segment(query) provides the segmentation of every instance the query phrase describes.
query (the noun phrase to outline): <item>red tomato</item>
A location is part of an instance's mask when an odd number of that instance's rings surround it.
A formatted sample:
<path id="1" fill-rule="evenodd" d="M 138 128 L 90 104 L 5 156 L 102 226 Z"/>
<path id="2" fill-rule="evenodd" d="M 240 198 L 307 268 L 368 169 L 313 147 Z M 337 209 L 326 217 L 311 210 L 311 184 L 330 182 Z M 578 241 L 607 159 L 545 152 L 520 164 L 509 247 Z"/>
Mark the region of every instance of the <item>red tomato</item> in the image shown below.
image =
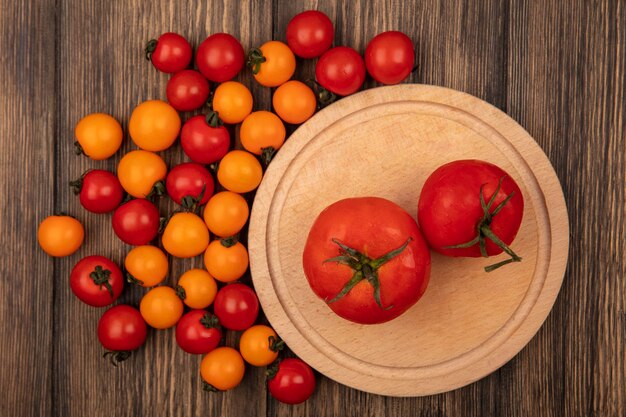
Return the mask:
<path id="1" fill-rule="evenodd" d="M 196 58 L 196 63 L 199 70 L 206 78 L 213 82 L 221 83 L 232 79 L 240 72 L 244 64 L 244 50 L 238 40 L 231 35 L 224 33 L 217 33 L 210 36 L 201 43 L 197 50 Z"/>
<path id="2" fill-rule="evenodd" d="M 310 230 L 303 253 L 304 272 L 311 287 L 317 296 L 324 300 L 335 313 L 348 320 L 363 324 L 383 323 L 397 317 L 417 302 L 426 290 L 430 272 L 430 253 L 414 219 L 404 210 L 393 202 L 377 197 L 362 197 L 341 200 L 332 204 L 321 212 Z"/>
<path id="3" fill-rule="evenodd" d="M 146 245 L 156 237 L 159 229 L 160 219 L 157 207 L 152 203 L 145 199 L 134 199 L 122 205 L 115 210 L 112 219 L 112 223 L 114 231 L 119 238 L 124 242 L 131 245 Z"/>
<path id="4" fill-rule="evenodd" d="M 74 193 L 79 195 L 81 205 L 87 210 L 94 213 L 108 213 L 118 207 L 124 198 L 124 191 L 116 175 L 107 170 L 89 170 L 79 180 L 73 181 L 69 184 L 74 188 Z"/>
<path id="5" fill-rule="evenodd" d="M 216 316 L 204 310 L 191 310 L 180 319 L 176 327 L 176 341 L 180 348 L 186 352 L 192 354 L 204 354 L 210 352 L 218 346 L 222 337 L 219 321 Z"/>
<path id="6" fill-rule="evenodd" d="M 306 363 L 299 359 L 295 358 L 288 358 L 281 361 L 276 368 L 271 368 L 268 372 L 268 388 L 272 396 L 279 401 L 288 404 L 298 404 L 303 402 L 310 398 L 314 391 L 316 386 L 315 376 L 312 370 Z"/>
<path id="7" fill-rule="evenodd" d="M 320 85 L 331 92 L 341 96 L 345 96 L 353 93 L 359 90 L 363 84 L 365 79 L 365 65 L 363 59 L 360 54 L 350 47 L 340 46 L 331 49 L 324 53 L 319 59 L 316 65 L 316 78 Z"/>
<path id="8" fill-rule="evenodd" d="M 147 334 L 147 326 L 140 313 L 136 308 L 128 305 L 117 305 L 107 310 L 99 320 L 97 329 L 99 341 L 105 349 L 116 353 L 111 357 L 114 365 L 128 358 L 131 350 L 136 350 L 144 344 Z"/>
<path id="9" fill-rule="evenodd" d="M 107 258 L 102 256 L 87 256 L 79 261 L 74 267 L 70 276 L 70 285 L 73 292 L 80 300 L 89 305 L 95 307 L 102 307 L 112 304 L 120 295 L 124 286 L 124 278 L 120 269 L 114 262 Z"/>
<path id="10" fill-rule="evenodd" d="M 148 43 L 145 50 L 147 59 L 152 61 L 153 64 L 159 71 L 167 73 L 176 73 L 188 67 L 192 57 L 192 49 L 190 44 L 185 38 L 178 34 L 169 32 L 162 35 L 156 40 L 152 39 Z"/>
<path id="11" fill-rule="evenodd" d="M 205 105 L 209 96 L 210 88 L 209 83 L 204 76 L 197 71 L 193 70 L 183 70 L 173 75 L 167 83 L 166 92 L 167 99 L 170 105 L 179 111 L 193 111 Z"/>
<path id="12" fill-rule="evenodd" d="M 233 283 L 225 286 L 219 290 L 214 301 L 214 311 L 223 327 L 233 330 L 244 330 L 250 327 L 256 320 L 259 310 L 259 305 L 257 297 L 254 291 L 249 287 L 243 284 L 237 283 Z"/>
<path id="13" fill-rule="evenodd" d="M 170 170 L 166 179 L 166 187 L 169 197 L 178 204 L 188 207 L 192 205 L 203 205 L 207 203 L 209 199 L 213 194 L 214 188 L 214 181 L 209 171 L 201 165 L 194 163 L 182 163 Z M 188 201 L 184 203 L 185 197 L 189 197 Z M 197 200 L 202 193 L 202 197 L 198 202 Z"/>
<path id="14" fill-rule="evenodd" d="M 294 16 L 288 24 L 286 32 L 287 42 L 291 50 L 298 56 L 304 58 L 313 58 L 322 55 L 332 44 L 334 37 L 334 28 L 332 23 L 328 16 L 322 12 L 315 10 L 308 10 Z"/>
<path id="15" fill-rule="evenodd" d="M 423 186 L 418 203 L 418 221 L 428 243 L 434 250 L 446 256 L 465 257 L 493 256 L 502 253 L 504 249 L 511 258 L 502 264 L 522 261 L 508 246 L 512 243 L 520 227 L 524 209 L 523 197 L 520 189 L 513 179 L 502 169 L 488 162 L 476 160 L 458 160 L 441 166 L 430 175 Z M 486 269 L 491 270 L 503 265 L 496 264 Z M 484 208 L 481 203 L 481 194 L 485 204 Z M 481 252 L 481 242 L 485 243 Z"/>
<path id="16" fill-rule="evenodd" d="M 230 136 L 228 130 L 218 122 L 217 116 L 213 113 L 207 122 L 207 117 L 201 115 L 195 116 L 188 120 L 183 126 L 181 134 L 181 144 L 186 155 L 193 161 L 200 164 L 211 164 L 218 161 L 228 152 L 230 145 Z"/>
<path id="17" fill-rule="evenodd" d="M 374 79 L 384 84 L 396 84 L 404 80 L 411 72 L 414 65 L 415 55 L 414 46 L 410 38 L 402 32 L 396 31 L 388 31 L 380 34 L 373 38 L 367 46 L 365 53 L 365 62 L 367 70 Z"/>

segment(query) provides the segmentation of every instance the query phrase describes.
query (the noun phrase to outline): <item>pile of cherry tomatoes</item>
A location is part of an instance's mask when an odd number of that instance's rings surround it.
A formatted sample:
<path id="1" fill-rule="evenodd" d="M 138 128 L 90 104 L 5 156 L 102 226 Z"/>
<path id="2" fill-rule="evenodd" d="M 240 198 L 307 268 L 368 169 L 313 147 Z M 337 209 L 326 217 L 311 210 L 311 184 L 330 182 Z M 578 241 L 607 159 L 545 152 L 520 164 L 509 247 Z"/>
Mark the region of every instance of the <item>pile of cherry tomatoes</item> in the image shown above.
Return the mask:
<path id="1" fill-rule="evenodd" d="M 99 340 L 116 365 L 145 343 L 148 326 L 159 330 L 176 326 L 175 335 L 179 347 L 190 354 L 204 354 L 199 371 L 208 389 L 224 391 L 238 386 L 245 373 L 244 361 L 253 366 L 268 366 L 268 387 L 274 398 L 287 403 L 300 403 L 312 396 L 316 380 L 310 367 L 297 358 L 277 360 L 283 343 L 272 328 L 256 323 L 260 306 L 253 288 L 239 281 L 248 270 L 248 252 L 238 237 L 248 220 L 250 208 L 242 194 L 254 192 L 262 180 L 263 170 L 286 139 L 285 123 L 297 126 L 310 118 L 320 106 L 317 101 L 352 94 L 362 87 L 367 71 L 380 83 L 395 84 L 405 79 L 413 69 L 414 53 L 412 41 L 401 32 L 383 32 L 368 44 L 364 57 L 348 46 L 331 47 L 335 32 L 329 17 L 318 11 L 304 11 L 293 18 L 287 27 L 286 42 L 269 41 L 246 54 L 238 40 L 225 32 L 211 35 L 195 49 L 195 69 L 189 69 L 194 51 L 188 41 L 177 33 L 166 33 L 148 43 L 145 53 L 157 70 L 172 74 L 166 86 L 167 101 L 148 100 L 135 107 L 128 122 L 128 134 L 138 149 L 126 153 L 119 162 L 116 173 L 98 169 L 90 170 L 71 184 L 85 210 L 99 214 L 112 212 L 112 228 L 121 241 L 134 247 L 126 254 L 123 269 L 106 257 L 94 255 L 80 259 L 71 272 L 70 287 L 78 299 L 93 307 L 111 306 L 122 293 L 126 281 L 147 288 L 138 308 L 128 305 L 114 305 L 101 316 L 97 331 Z M 82 118 L 75 127 L 77 152 L 97 161 L 116 155 L 125 135 L 119 122 L 110 115 L 95 112 Z M 48 216 L 38 227 L 38 241 L 45 252 L 56 257 L 72 255 L 82 244 L 85 232 L 81 223 L 70 215 Z M 233 80 L 247 64 L 256 82 L 273 90 L 272 111 L 254 110 L 253 95 L 245 85 Z M 180 276 L 175 287 L 165 284 L 171 259 L 203 256 L 205 269 L 190 269 Z M 296 67 L 296 57 L 317 59 L 315 86 L 291 79 Z M 158 153 L 171 147 L 179 137 L 182 149 L 190 161 L 169 168 Z M 167 194 L 180 208 L 164 219 L 153 201 Z M 242 331 L 238 349 L 220 345 L 224 329 Z M 239 125 L 239 142 L 243 149 L 233 149 L 234 142 L 224 124 Z M 183 121 L 180 113 L 197 110 L 208 105 L 206 114 L 192 116 Z"/>

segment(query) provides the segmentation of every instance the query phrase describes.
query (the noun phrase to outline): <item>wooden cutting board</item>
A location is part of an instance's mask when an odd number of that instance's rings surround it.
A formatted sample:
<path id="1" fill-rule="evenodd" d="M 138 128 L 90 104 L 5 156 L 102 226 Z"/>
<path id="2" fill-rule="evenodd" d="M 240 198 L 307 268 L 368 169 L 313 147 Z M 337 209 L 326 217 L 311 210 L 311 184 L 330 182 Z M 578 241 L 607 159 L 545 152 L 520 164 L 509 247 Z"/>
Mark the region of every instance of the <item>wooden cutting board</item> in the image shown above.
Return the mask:
<path id="1" fill-rule="evenodd" d="M 448 391 L 470 383 L 498 369 L 522 349 L 536 333 L 548 315 L 562 283 L 568 254 L 568 218 L 562 190 L 549 160 L 529 134 L 502 111 L 473 96 L 445 88 L 423 85 L 401 85 L 372 89 L 347 97 L 319 112 L 292 135 L 270 165 L 254 200 L 249 231 L 250 264 L 254 285 L 264 311 L 272 326 L 298 356 L 324 375 L 349 386 L 373 393 L 398 396 L 419 396 Z M 433 254 L 431 279 L 424 297 L 401 317 L 381 325 L 358 325 L 338 317 L 311 290 L 302 271 L 302 253 L 308 231 L 321 209 L 340 199 L 357 196 L 379 196 L 394 201 L 415 217 L 419 192 L 430 172 L 450 160 L 482 159 L 499 165 L 517 181 L 525 197 L 525 210 L 520 232 L 511 246 L 523 259 L 522 263 L 511 264 L 487 274 L 482 267 L 507 257 L 459 259 Z"/>

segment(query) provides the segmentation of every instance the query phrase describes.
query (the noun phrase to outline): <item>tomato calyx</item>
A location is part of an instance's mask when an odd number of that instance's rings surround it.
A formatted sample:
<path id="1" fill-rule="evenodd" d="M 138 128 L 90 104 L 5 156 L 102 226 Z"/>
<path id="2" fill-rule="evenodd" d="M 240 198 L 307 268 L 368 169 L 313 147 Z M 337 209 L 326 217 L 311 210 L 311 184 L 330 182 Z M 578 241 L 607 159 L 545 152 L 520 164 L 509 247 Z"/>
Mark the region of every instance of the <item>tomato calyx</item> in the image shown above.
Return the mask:
<path id="1" fill-rule="evenodd" d="M 166 194 L 166 188 L 165 183 L 162 179 L 161 181 L 157 181 L 153 186 L 150 191 L 146 196 L 146 199 L 151 201 L 154 202 L 153 200 Z"/>
<path id="2" fill-rule="evenodd" d="M 315 80 L 309 80 L 309 84 L 312 84 L 312 89 L 316 95 L 317 101 L 317 109 L 319 110 L 324 108 L 333 103 L 337 100 L 338 96 L 329 90 L 323 87 L 320 83 Z"/>
<path id="3" fill-rule="evenodd" d="M 227 248 L 229 248 L 233 246 L 238 243 L 238 236 L 236 235 L 234 235 L 229 237 L 220 239 L 220 241 L 221 245 Z"/>
<path id="4" fill-rule="evenodd" d="M 372 286 L 374 290 L 374 299 L 376 303 L 381 309 L 386 310 L 393 308 L 393 304 L 383 308 L 380 296 L 380 283 L 377 271 L 380 267 L 394 258 L 404 251 L 413 238 L 409 237 L 402 246 L 388 252 L 378 258 L 372 259 L 353 248 L 342 243 L 334 237 L 331 241 L 339 246 L 340 255 L 326 260 L 323 262 L 334 262 L 346 265 L 353 269 L 353 276 L 336 296 L 330 300 L 326 300 L 328 305 L 340 299 L 350 292 L 350 290 L 363 280 L 367 280 Z"/>
<path id="5" fill-rule="evenodd" d="M 75 141 L 74 144 L 74 151 L 76 155 L 86 155 L 83 148 L 82 147 L 78 141 Z"/>
<path id="6" fill-rule="evenodd" d="M 153 53 L 156 49 L 158 43 L 156 39 L 152 39 L 147 42 L 145 49 L 145 56 L 146 60 L 150 61 Z"/>
<path id="7" fill-rule="evenodd" d="M 268 381 L 273 379 L 276 375 L 278 371 L 280 363 L 280 360 L 277 360 L 268 366 L 265 373 Z"/>
<path id="8" fill-rule="evenodd" d="M 252 48 L 248 53 L 247 65 L 251 68 L 253 74 L 258 74 L 261 68 L 262 63 L 266 62 L 266 58 L 264 56 L 262 51 L 258 48 Z"/>
<path id="9" fill-rule="evenodd" d="M 267 167 L 273 158 L 276 152 L 276 150 L 274 147 L 270 146 L 270 147 L 261 148 L 261 159 L 265 167 Z"/>
<path id="10" fill-rule="evenodd" d="M 100 290 L 101 290 L 103 286 L 106 288 L 112 299 L 114 296 L 113 290 L 110 283 L 110 279 L 111 271 L 107 269 L 103 269 L 102 265 L 97 265 L 93 271 L 89 275 L 95 285 L 99 286 Z"/>
<path id="11" fill-rule="evenodd" d="M 219 117 L 219 112 L 215 111 L 216 110 L 211 110 L 206 116 L 206 124 L 213 128 L 217 128 L 223 126 L 223 122 Z"/>
<path id="12" fill-rule="evenodd" d="M 131 356 L 131 352 L 129 351 L 108 351 L 103 354 L 103 358 L 107 357 L 108 356 L 113 366 L 117 367 L 119 363 L 120 363 L 126 360 Z"/>
<path id="13" fill-rule="evenodd" d="M 186 298 L 186 293 L 184 288 L 180 285 L 176 285 L 175 290 L 176 294 L 180 299 L 184 301 Z"/>
<path id="14" fill-rule="evenodd" d="M 204 197 L 206 189 L 206 184 L 204 184 L 200 192 L 196 197 L 189 195 L 184 196 L 181 200 L 181 205 L 184 211 L 191 212 L 196 212 L 200 202 Z"/>
<path id="15" fill-rule="evenodd" d="M 210 384 L 203 380 L 202 383 L 202 388 L 204 391 L 213 392 L 219 392 L 219 390 Z"/>
<path id="16" fill-rule="evenodd" d="M 143 286 L 143 281 L 138 279 L 128 272 L 126 272 L 125 275 L 126 279 L 128 283 L 138 285 Z"/>
<path id="17" fill-rule="evenodd" d="M 285 346 L 285 342 L 279 338 L 275 337 L 271 334 L 268 338 L 269 344 L 269 349 L 274 352 L 278 352 L 282 350 Z"/>
<path id="18" fill-rule="evenodd" d="M 207 312 L 201 317 L 200 322 L 205 328 L 209 329 L 214 328 L 218 328 L 220 327 L 220 323 L 218 317 L 208 312 Z"/>

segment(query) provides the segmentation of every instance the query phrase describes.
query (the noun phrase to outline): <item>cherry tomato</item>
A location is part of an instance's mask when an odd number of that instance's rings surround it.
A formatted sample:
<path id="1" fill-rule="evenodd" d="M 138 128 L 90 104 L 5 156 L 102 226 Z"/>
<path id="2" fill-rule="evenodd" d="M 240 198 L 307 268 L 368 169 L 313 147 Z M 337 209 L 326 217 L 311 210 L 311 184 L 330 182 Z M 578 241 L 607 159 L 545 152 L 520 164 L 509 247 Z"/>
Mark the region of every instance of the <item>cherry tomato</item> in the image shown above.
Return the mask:
<path id="1" fill-rule="evenodd" d="M 245 56 L 243 48 L 237 39 L 231 35 L 224 33 L 217 33 L 210 36 L 201 43 L 197 50 L 196 59 L 197 67 L 204 76 L 211 81 L 220 83 L 233 79 L 243 68 Z"/>
<path id="2" fill-rule="evenodd" d="M 125 268 L 130 277 L 131 281 L 136 283 L 144 287 L 152 287 L 162 282 L 167 275 L 169 265 L 167 257 L 159 247 L 148 245 L 134 247 L 126 256 L 125 261 Z"/>
<path id="3" fill-rule="evenodd" d="M 180 212 L 173 215 L 168 222 L 162 236 L 162 241 L 165 251 L 174 256 L 180 258 L 187 258 L 199 255 L 205 251 L 209 243 L 209 233 L 205 223 L 200 217 L 193 213 L 184 212 Z"/>
<path id="4" fill-rule="evenodd" d="M 124 280 L 122 272 L 118 266 L 108 258 L 101 256 L 87 256 L 79 261 L 72 270 L 70 276 L 70 285 L 73 292 L 80 300 L 89 305 L 95 307 L 103 307 L 111 304 L 118 298 L 122 291 L 124 286 Z"/>
<path id="5" fill-rule="evenodd" d="M 281 119 L 287 123 L 298 124 L 302 123 L 310 118 L 314 114 L 317 104 L 314 92 L 306 85 L 300 81 L 292 80 L 286 82 L 276 89 L 273 96 L 273 108 Z"/>
<path id="6" fill-rule="evenodd" d="M 205 310 L 192 310 L 182 316 L 177 325 L 175 334 L 177 343 L 181 349 L 190 354 L 205 354 L 210 352 L 218 346 L 222 337 L 221 329 L 217 317 Z"/>
<path id="7" fill-rule="evenodd" d="M 170 147 L 175 141 L 180 131 L 181 123 L 180 117 L 177 112 L 170 104 L 160 100 L 149 100 L 142 103 L 135 108 L 132 113 L 129 122 L 129 133 L 133 142 L 140 148 L 152 152 L 162 151 Z"/>
<path id="8" fill-rule="evenodd" d="M 217 285 L 213 277 L 207 271 L 200 269 L 191 269 L 182 274 L 178 281 L 177 288 L 180 297 L 187 306 L 193 309 L 203 309 L 207 307 L 213 302 L 217 292 Z"/>
<path id="9" fill-rule="evenodd" d="M 365 63 L 368 72 L 375 80 L 384 84 L 396 84 L 406 79 L 411 72 L 414 64 L 415 56 L 413 43 L 409 37 L 403 33 L 398 31 L 388 31 L 380 34 L 373 38 L 367 46 L 365 53 Z"/>
<path id="10" fill-rule="evenodd" d="M 202 107 L 206 104 L 210 89 L 209 83 L 204 76 L 197 71 L 193 70 L 183 70 L 173 75 L 167 83 L 166 92 L 167 99 L 170 105 L 175 109 L 179 111 L 192 111 Z"/>
<path id="11" fill-rule="evenodd" d="M 238 193 L 245 193 L 256 189 L 262 180 L 263 172 L 261 165 L 257 159 L 251 154 L 245 151 L 237 150 L 233 150 L 226 154 L 219 164 L 217 175 L 218 180 L 221 185 L 228 190 Z"/>
<path id="12" fill-rule="evenodd" d="M 286 44 L 279 41 L 268 41 L 259 48 L 251 50 L 248 57 L 248 65 L 252 68 L 253 75 L 257 82 L 266 87 L 277 87 L 290 79 L 294 73 L 296 64 L 295 57 L 293 53 Z"/>
<path id="13" fill-rule="evenodd" d="M 108 158 L 115 154 L 121 145 L 123 138 L 123 132 L 121 126 L 117 120 L 109 115 L 101 113 L 93 113 L 82 118 L 75 127 L 75 136 L 79 146 L 78 151 L 83 153 L 93 160 L 103 160 Z"/>
<path id="14" fill-rule="evenodd" d="M 240 283 L 233 283 L 225 286 L 219 290 L 214 301 L 214 311 L 223 327 L 228 329 L 240 331 L 248 328 L 252 326 L 258 315 L 259 309 L 259 305 L 257 297 L 254 291 L 250 287 Z"/>
<path id="15" fill-rule="evenodd" d="M 201 164 L 211 164 L 218 161 L 228 152 L 230 145 L 230 136 L 228 130 L 218 122 L 218 118 L 216 113 L 212 113 L 213 117 L 206 117 L 202 115 L 195 116 L 190 119 L 183 125 L 181 133 L 181 144 L 184 152 L 192 161 Z"/>
<path id="16" fill-rule="evenodd" d="M 204 209 L 203 217 L 210 231 L 214 234 L 221 237 L 227 237 L 235 235 L 243 228 L 247 221 L 249 216 L 249 208 L 245 199 L 240 195 L 230 191 L 224 191 L 214 195 L 208 202 Z"/>
<path id="17" fill-rule="evenodd" d="M 268 388 L 272 396 L 279 401 L 288 404 L 298 404 L 303 402 L 310 398 L 314 391 L 316 386 L 315 376 L 312 370 L 306 363 L 299 359 L 295 358 L 287 358 L 280 362 L 276 370 L 269 370 Z"/>
<path id="18" fill-rule="evenodd" d="M 77 251 L 83 243 L 84 237 L 84 229 L 82 224 L 76 219 L 70 216 L 65 215 L 55 216 L 46 217 L 40 224 L 38 228 L 37 237 L 39 245 L 48 255 L 56 257 L 62 257 L 70 255 Z"/>
<path id="19" fill-rule="evenodd" d="M 275 331 L 270 327 L 263 325 L 256 325 L 245 330 L 240 339 L 239 348 L 241 354 L 245 361 L 254 366 L 267 366 L 277 359 L 279 350 L 281 350 L 284 344 L 278 337 Z"/>
<path id="20" fill-rule="evenodd" d="M 285 127 L 280 118 L 273 113 L 266 111 L 258 111 L 250 113 L 243 122 L 240 129 L 240 138 L 242 146 L 248 151 L 257 155 L 262 155 L 264 160 L 268 163 L 276 151 L 283 145 L 286 135 Z"/>
<path id="21" fill-rule="evenodd" d="M 144 198 L 150 194 L 155 184 L 166 178 L 167 166 L 161 157 L 155 153 L 142 150 L 135 150 L 124 155 L 118 164 L 117 175 L 124 190 L 133 197 L 140 198 Z"/>
<path id="22" fill-rule="evenodd" d="M 156 329 L 166 329 L 175 325 L 181 317 L 183 313 L 183 304 L 173 288 L 166 286 L 159 286 L 152 289 L 145 294 L 141 300 L 140 305 L 140 309 L 141 315 L 147 324 Z"/>
<path id="23" fill-rule="evenodd" d="M 131 245 L 146 245 L 156 237 L 159 229 L 160 218 L 157 207 L 149 201 L 144 199 L 136 199 L 123 204 L 115 210 L 112 219 L 112 224 L 115 234 L 124 242 Z"/>
<path id="24" fill-rule="evenodd" d="M 70 182 L 73 189 L 74 193 L 79 195 L 81 205 L 87 210 L 94 213 L 107 213 L 112 211 L 119 206 L 124 197 L 124 191 L 117 177 L 109 171 L 103 170 L 89 170 L 82 175 L 80 179 Z"/>
<path id="25" fill-rule="evenodd" d="M 178 204 L 188 207 L 193 204 L 198 205 L 203 205 L 207 203 L 209 199 L 213 194 L 214 188 L 214 180 L 209 171 L 201 165 L 194 163 L 183 163 L 174 167 L 169 173 L 166 180 L 166 189 L 170 198 Z"/>
<path id="26" fill-rule="evenodd" d="M 167 73 L 176 73 L 188 67 L 192 57 L 192 50 L 191 46 L 187 40 L 179 34 L 170 32 L 162 34 L 157 40 L 151 39 L 146 46 L 146 58 L 152 61 L 153 64 L 159 71 Z"/>
<path id="27" fill-rule="evenodd" d="M 331 49 L 324 53 L 319 59 L 316 65 L 316 79 L 324 88 L 340 96 L 347 96 L 359 90 L 363 84 L 365 79 L 365 65 L 362 57 L 354 49 L 343 46 L 339 46 Z"/>
<path id="28" fill-rule="evenodd" d="M 236 387 L 242 381 L 245 371 L 244 361 L 238 351 L 229 347 L 218 347 L 210 352 L 203 358 L 200 369 L 202 378 L 213 390 L 226 391 Z"/>
<path id="29" fill-rule="evenodd" d="M 287 42 L 291 50 L 298 56 L 302 58 L 311 58 L 318 57 L 328 50 L 332 44 L 334 37 L 334 28 L 332 23 L 328 16 L 322 12 L 315 10 L 309 10 L 300 13 L 293 17 L 288 24 L 286 32 Z"/>
<path id="30" fill-rule="evenodd" d="M 248 253 L 246 249 L 240 242 L 235 242 L 231 237 L 219 240 L 215 240 L 209 244 L 204 255 L 204 262 L 207 269 L 212 276 L 219 281 L 224 282 L 230 282 L 239 279 L 246 271 L 248 267 Z"/>
<path id="31" fill-rule="evenodd" d="M 147 334 L 147 326 L 140 313 L 137 309 L 131 306 L 122 304 L 114 306 L 107 310 L 99 319 L 97 331 L 99 340 L 103 347 L 110 351 L 129 351 L 136 350 L 144 344 Z"/>
<path id="32" fill-rule="evenodd" d="M 213 96 L 212 107 L 214 111 L 218 113 L 220 119 L 225 123 L 234 124 L 242 122 L 252 110 L 253 104 L 253 98 L 249 89 L 241 83 L 233 81 L 227 81 L 217 87 Z"/>

